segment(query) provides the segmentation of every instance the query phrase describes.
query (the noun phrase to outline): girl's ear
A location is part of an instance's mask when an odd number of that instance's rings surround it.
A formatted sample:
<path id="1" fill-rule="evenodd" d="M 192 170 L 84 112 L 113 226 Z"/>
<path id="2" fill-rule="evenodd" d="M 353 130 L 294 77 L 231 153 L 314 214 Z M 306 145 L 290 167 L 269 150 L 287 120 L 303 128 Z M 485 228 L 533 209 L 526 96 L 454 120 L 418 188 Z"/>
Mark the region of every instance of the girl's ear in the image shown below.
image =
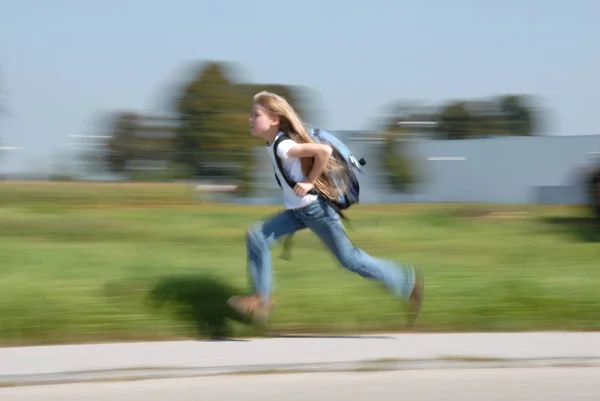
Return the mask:
<path id="1" fill-rule="evenodd" d="M 277 115 L 272 115 L 271 118 L 271 126 L 278 126 L 280 123 L 280 117 Z"/>

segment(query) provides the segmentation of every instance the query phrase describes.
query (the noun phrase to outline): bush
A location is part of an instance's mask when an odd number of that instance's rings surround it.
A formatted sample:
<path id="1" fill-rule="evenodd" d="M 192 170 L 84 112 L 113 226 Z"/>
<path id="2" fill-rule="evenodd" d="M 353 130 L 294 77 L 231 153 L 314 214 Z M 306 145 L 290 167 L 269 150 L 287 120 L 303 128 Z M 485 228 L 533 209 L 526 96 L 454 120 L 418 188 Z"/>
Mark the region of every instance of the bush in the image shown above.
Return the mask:
<path id="1" fill-rule="evenodd" d="M 588 187 L 589 205 L 593 214 L 596 218 L 600 219 L 600 166 L 592 171 L 589 177 L 588 182 Z"/>
<path id="2" fill-rule="evenodd" d="M 384 168 L 386 181 L 389 186 L 394 190 L 399 192 L 408 191 L 423 178 L 419 176 L 415 160 L 411 158 L 407 149 L 406 143 L 398 140 L 398 134 L 392 130 L 385 133 L 385 139 L 382 146 L 381 153 L 381 160 Z"/>

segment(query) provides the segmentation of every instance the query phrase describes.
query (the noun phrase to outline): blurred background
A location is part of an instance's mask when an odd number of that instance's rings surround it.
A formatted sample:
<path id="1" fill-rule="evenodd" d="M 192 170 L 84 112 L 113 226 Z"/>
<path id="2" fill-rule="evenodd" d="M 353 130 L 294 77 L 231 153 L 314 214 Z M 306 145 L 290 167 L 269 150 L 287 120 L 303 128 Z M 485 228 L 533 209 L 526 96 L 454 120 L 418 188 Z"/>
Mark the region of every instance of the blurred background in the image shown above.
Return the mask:
<path id="1" fill-rule="evenodd" d="M 352 150 L 371 161 L 364 202 L 428 201 L 584 203 L 582 172 L 597 164 L 600 146 L 593 117 L 598 98 L 593 83 L 600 61 L 592 48 L 598 7 L 595 2 L 582 0 L 574 8 L 563 2 L 519 1 L 536 12 L 534 21 L 525 13 L 515 13 L 516 1 L 495 5 L 460 2 L 425 1 L 410 6 L 388 1 L 354 5 L 343 10 L 334 2 L 293 7 L 267 1 L 256 7 L 250 4 L 179 1 L 167 4 L 130 1 L 113 6 L 69 1 L 32 6 L 10 1 L 2 5 L 2 33 L 6 40 L 1 55 L 2 126 L 2 176 L 6 179 L 145 181 L 193 180 L 226 191 L 233 189 L 238 202 L 275 203 L 269 165 L 262 164 L 261 143 L 248 134 L 247 118 L 253 93 L 269 89 L 289 98 L 306 122 L 331 131 L 351 145 Z M 297 27 L 266 32 L 264 19 L 271 13 L 298 21 Z"/>
<path id="2" fill-rule="evenodd" d="M 142 300 L 151 288 L 179 288 L 154 282 L 166 274 L 212 274 L 241 288 L 245 285 L 244 227 L 280 207 L 282 198 L 262 143 L 249 135 L 248 120 L 253 94 L 265 89 L 288 98 L 308 125 L 319 126 L 342 139 L 357 156 L 367 159 L 360 204 L 353 215 L 362 226 L 355 238 L 369 250 L 402 260 L 416 260 L 434 269 L 432 285 L 441 288 L 422 324 L 422 329 L 598 327 L 599 304 L 592 294 L 598 283 L 599 238 L 593 216 L 600 216 L 600 134 L 594 117 L 600 101 L 596 83 L 600 60 L 595 38 L 600 37 L 600 4 L 593 0 L 562 1 L 516 0 L 492 2 L 426 0 L 408 3 L 388 0 L 285 3 L 277 1 L 126 1 L 85 2 L 60 0 L 27 2 L 5 1 L 0 4 L 0 193 L 4 292 L 0 290 L 0 341 L 68 341 L 73 339 L 171 336 L 182 328 L 147 311 Z M 342 301 L 329 302 L 335 292 L 362 291 L 363 282 L 332 268 L 325 250 L 301 281 L 288 270 L 280 272 L 285 291 L 278 327 L 291 330 L 357 330 L 397 328 L 392 305 L 375 313 L 357 297 L 355 316 Z M 470 315 L 467 287 L 488 288 Z M 198 298 L 177 295 L 197 319 Z M 298 255 L 313 248 L 313 238 L 300 236 Z M 485 273 L 469 282 L 481 266 L 492 267 L 502 278 Z M 321 292 L 311 287 L 312 280 L 327 282 Z M 329 301 L 318 317 L 308 310 Z M 343 284 L 338 288 L 329 275 L 339 275 Z M 292 299 L 307 294 L 304 307 Z M 579 277 L 568 288 L 566 275 Z M 361 297 L 378 297 L 367 290 Z M 167 283 L 191 282 L 170 278 Z"/>

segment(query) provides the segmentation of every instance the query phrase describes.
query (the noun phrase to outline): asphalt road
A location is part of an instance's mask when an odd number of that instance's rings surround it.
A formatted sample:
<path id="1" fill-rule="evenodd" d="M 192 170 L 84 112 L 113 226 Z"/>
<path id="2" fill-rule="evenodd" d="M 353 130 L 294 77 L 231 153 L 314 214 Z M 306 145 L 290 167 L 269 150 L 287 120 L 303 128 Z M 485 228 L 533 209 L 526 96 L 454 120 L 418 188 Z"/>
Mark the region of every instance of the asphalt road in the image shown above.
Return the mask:
<path id="1" fill-rule="evenodd" d="M 368 361 L 386 359 L 406 360 L 469 359 L 579 359 L 600 358 L 600 332 L 571 333 L 551 332 L 543 333 L 447 333 L 347 336 L 301 336 L 248 339 L 233 341 L 183 341 L 128 343 L 82 344 L 77 345 L 12 347 L 0 348 L 0 379 L 15 380 L 15 376 L 23 376 L 143 368 L 212 368 L 240 370 L 239 367 L 257 367 L 262 370 L 285 365 L 297 365 Z"/>
<path id="2" fill-rule="evenodd" d="M 238 375 L 212 377 L 124 382 L 90 383 L 17 387 L 0 389 L 0 400 L 21 401 L 105 401 L 111 399 L 115 401 L 212 400 L 235 401 L 303 401 L 307 399 L 324 400 L 363 401 L 370 397 L 382 401 L 397 401 L 403 399 L 414 401 L 436 400 L 487 401 L 527 400 L 532 401 L 597 400 L 600 393 L 600 368 L 550 368 L 476 369 L 456 369 L 374 372 Z"/>

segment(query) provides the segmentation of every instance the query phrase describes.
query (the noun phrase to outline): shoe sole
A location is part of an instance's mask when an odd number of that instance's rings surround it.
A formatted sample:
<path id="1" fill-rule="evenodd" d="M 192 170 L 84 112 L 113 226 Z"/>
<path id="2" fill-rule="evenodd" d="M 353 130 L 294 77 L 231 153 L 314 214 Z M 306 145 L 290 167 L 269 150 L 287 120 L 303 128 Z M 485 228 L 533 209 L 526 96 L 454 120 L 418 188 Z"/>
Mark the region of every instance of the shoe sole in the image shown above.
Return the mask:
<path id="1" fill-rule="evenodd" d="M 270 310 L 264 313 L 248 312 L 237 307 L 236 306 L 235 298 L 233 297 L 226 301 L 226 304 L 234 311 L 240 315 L 248 319 L 255 324 L 265 325 L 268 321 L 270 314 Z"/>

